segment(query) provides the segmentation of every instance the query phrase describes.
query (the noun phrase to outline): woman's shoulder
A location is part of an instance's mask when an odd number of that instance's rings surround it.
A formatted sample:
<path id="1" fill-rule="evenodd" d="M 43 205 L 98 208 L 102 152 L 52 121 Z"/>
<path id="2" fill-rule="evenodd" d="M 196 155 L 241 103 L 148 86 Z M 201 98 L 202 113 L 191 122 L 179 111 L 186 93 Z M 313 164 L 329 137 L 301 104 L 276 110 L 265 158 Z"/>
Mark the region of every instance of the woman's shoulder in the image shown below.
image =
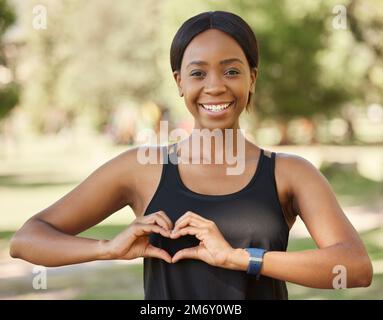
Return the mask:
<path id="1" fill-rule="evenodd" d="M 135 190 L 140 189 L 145 182 L 153 183 L 155 177 L 157 173 L 161 175 L 164 153 L 164 147 L 155 145 L 143 146 L 145 145 L 138 145 L 130 148 L 121 154 L 120 156 L 122 160 L 120 164 L 123 168 L 122 173 L 127 181 L 132 184 Z"/>
<path id="2" fill-rule="evenodd" d="M 278 166 L 279 169 L 289 175 L 293 178 L 297 178 L 297 174 L 302 174 L 309 171 L 319 172 L 315 165 L 307 159 L 301 156 L 295 154 L 282 152 L 275 152 L 275 156 L 276 170 Z"/>
<path id="3" fill-rule="evenodd" d="M 296 214 L 300 210 L 297 206 L 298 197 L 301 196 L 301 192 L 297 192 L 297 190 L 302 190 L 307 183 L 315 184 L 326 179 L 317 167 L 307 159 L 301 156 L 295 154 L 282 152 L 275 152 L 275 175 L 276 179 L 284 190 L 290 200 L 292 206 Z"/>
<path id="4" fill-rule="evenodd" d="M 123 178 L 129 186 L 128 188 L 131 196 L 132 197 L 131 206 L 136 215 L 142 215 L 148 203 L 155 191 L 160 181 L 163 168 L 163 160 L 165 150 L 164 146 L 137 146 L 131 148 L 123 153 L 122 156 L 125 160 L 123 161 L 126 168 L 123 173 L 124 177 Z"/>
<path id="5" fill-rule="evenodd" d="M 133 180 L 138 181 L 142 178 L 146 176 L 150 176 L 155 171 L 161 170 L 163 161 L 163 146 L 134 146 L 125 151 L 116 157 L 122 160 L 117 163 L 121 168 L 121 173 L 129 177 L 133 178 Z"/>
<path id="6" fill-rule="evenodd" d="M 288 178 L 291 183 L 296 182 L 299 177 L 309 172 L 319 172 L 319 170 L 307 159 L 303 157 L 296 154 L 289 153 L 283 152 L 275 152 L 275 171 L 282 175 L 286 178 Z M 271 151 L 267 151 L 270 153 L 271 157 Z"/>
<path id="7" fill-rule="evenodd" d="M 106 168 L 107 172 L 118 178 L 118 182 L 126 191 L 126 193 L 133 194 L 140 190 L 142 187 L 145 188 L 145 182 L 150 184 L 150 180 L 153 179 L 157 172 L 161 173 L 162 167 L 161 155 L 162 155 L 160 146 L 151 146 L 145 147 L 139 146 L 135 146 L 129 148 L 129 149 L 120 153 L 102 166 Z"/>

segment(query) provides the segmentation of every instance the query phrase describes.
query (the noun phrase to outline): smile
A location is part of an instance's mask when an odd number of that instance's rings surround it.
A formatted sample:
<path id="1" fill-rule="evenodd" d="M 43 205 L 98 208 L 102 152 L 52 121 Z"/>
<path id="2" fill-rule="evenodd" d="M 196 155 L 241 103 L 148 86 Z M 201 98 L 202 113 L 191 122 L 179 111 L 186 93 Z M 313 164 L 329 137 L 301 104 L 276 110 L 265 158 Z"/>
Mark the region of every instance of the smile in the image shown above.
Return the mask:
<path id="1" fill-rule="evenodd" d="M 230 107 L 233 103 L 235 101 L 232 101 L 232 102 L 216 104 L 199 104 L 202 108 L 208 111 L 215 113 L 219 113 L 225 110 Z"/>

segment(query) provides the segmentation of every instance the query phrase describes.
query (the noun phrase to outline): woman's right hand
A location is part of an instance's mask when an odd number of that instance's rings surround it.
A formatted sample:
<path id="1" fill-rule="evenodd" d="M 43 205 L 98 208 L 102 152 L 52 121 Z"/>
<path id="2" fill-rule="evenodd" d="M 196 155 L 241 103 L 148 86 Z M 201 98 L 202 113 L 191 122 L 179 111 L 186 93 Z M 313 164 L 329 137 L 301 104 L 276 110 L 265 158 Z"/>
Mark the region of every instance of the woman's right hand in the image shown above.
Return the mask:
<path id="1" fill-rule="evenodd" d="M 170 238 L 170 234 L 173 227 L 173 223 L 163 211 L 159 211 L 149 215 L 138 217 L 124 230 L 111 240 L 104 243 L 110 259 L 120 259 L 129 260 L 141 257 L 153 257 L 162 259 L 171 264 L 171 256 L 164 250 L 154 246 L 149 243 L 149 235 L 152 233 L 157 233 L 162 235 L 162 236 Z"/>

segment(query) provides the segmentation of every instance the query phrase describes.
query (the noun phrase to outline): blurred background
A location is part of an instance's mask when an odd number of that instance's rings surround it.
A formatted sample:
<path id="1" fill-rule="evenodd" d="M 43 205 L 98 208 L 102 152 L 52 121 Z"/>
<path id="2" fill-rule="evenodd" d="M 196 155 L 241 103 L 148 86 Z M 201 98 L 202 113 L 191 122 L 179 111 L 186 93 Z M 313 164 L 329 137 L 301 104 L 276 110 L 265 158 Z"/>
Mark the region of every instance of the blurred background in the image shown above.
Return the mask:
<path id="1" fill-rule="evenodd" d="M 242 116 L 241 123 L 252 141 L 266 149 L 297 154 L 311 161 L 328 179 L 344 211 L 360 234 L 373 261 L 374 277 L 371 287 L 342 290 L 319 290 L 288 284 L 290 299 L 383 299 L 383 14 L 383 2 L 379 0 L 325 1 L 288 0 L 278 1 L 257 0 L 219 1 L 134 0 L 94 1 L 0 0 L 0 299 L 143 299 L 142 260 L 97 262 L 47 269 L 47 289 L 33 289 L 34 265 L 9 257 L 9 238 L 31 216 L 49 206 L 70 191 L 99 166 L 138 143 L 136 134 L 144 129 L 158 130 L 160 120 L 169 121 L 169 128 L 192 129 L 193 121 L 177 91 L 170 68 L 169 51 L 174 34 L 186 19 L 201 12 L 211 10 L 226 10 L 240 15 L 251 25 L 259 41 L 260 61 L 256 91 L 251 112 Z M 129 224 L 135 217 L 129 207 L 125 207 L 98 225 L 84 232 L 83 236 L 110 239 Z M 289 251 L 316 248 L 302 222 L 298 220 L 291 232 Z"/>

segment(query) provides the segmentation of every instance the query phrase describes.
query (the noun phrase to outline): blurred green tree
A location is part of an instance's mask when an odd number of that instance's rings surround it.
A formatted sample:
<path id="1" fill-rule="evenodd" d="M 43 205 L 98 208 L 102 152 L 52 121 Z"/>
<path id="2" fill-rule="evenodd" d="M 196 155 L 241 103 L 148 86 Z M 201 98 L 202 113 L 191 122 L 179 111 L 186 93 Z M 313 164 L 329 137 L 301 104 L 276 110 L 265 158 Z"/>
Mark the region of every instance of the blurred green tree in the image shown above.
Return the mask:
<path id="1" fill-rule="evenodd" d="M 365 51 L 369 58 L 363 69 L 362 80 L 364 85 L 353 88 L 358 90 L 359 97 L 366 103 L 382 103 L 383 99 L 383 2 L 378 0 L 352 0 L 347 6 L 349 25 L 352 34 L 355 41 L 355 47 Z"/>
<path id="2" fill-rule="evenodd" d="M 49 112 L 63 112 L 70 119 L 75 119 L 77 114 L 85 113 L 91 116 L 95 128 L 102 131 L 112 110 L 119 104 L 127 102 L 137 105 L 144 101 L 155 99 L 160 80 L 156 60 L 156 56 L 159 40 L 157 35 L 160 16 L 159 11 L 160 3 L 154 0 L 134 1 L 116 1 L 112 4 L 101 0 L 95 0 L 90 2 L 69 0 L 64 2 L 40 1 L 29 1 L 29 6 L 23 6 L 27 17 L 33 6 L 37 4 L 46 6 L 48 21 L 46 30 L 35 30 L 30 27 L 27 37 L 25 62 L 31 70 L 24 95 L 24 105 L 31 110 L 37 128 L 42 132 L 50 121 Z M 26 19 L 24 24 L 29 26 L 30 22 Z"/>
<path id="3" fill-rule="evenodd" d="M 16 106 L 19 101 L 19 86 L 13 81 L 12 76 L 11 70 L 7 66 L 7 60 L 5 52 L 5 45 L 2 41 L 2 37 L 8 28 L 15 22 L 16 18 L 14 11 L 6 0 L 0 0 L 0 121 L 7 116 L 12 109 Z"/>
<path id="4" fill-rule="evenodd" d="M 347 6 L 347 10 L 349 26 L 353 39 L 353 46 L 348 57 L 350 68 L 355 64 L 358 72 L 358 81 L 352 83 L 352 89 L 357 94 L 355 102 L 365 107 L 374 104 L 383 104 L 383 2 L 378 0 L 351 0 Z M 353 118 L 345 113 L 348 126 L 348 133 L 347 137 L 349 141 L 356 141 L 353 125 Z"/>

